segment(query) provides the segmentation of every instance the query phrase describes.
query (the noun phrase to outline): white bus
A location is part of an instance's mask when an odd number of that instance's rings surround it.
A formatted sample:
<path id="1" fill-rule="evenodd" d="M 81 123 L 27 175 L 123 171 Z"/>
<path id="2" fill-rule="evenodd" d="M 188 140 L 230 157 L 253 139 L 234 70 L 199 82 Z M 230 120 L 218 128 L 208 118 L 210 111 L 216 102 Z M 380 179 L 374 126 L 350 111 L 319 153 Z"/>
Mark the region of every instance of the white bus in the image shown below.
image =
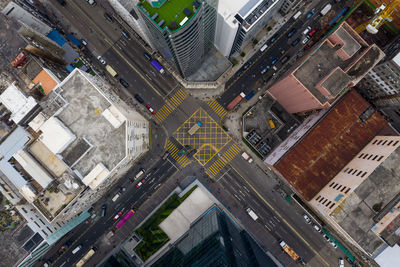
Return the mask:
<path id="1" fill-rule="evenodd" d="M 84 266 L 85 263 L 95 254 L 96 250 L 97 249 L 93 247 L 93 248 L 89 250 L 87 254 L 85 254 L 81 260 L 76 264 L 76 267 L 80 267 Z"/>

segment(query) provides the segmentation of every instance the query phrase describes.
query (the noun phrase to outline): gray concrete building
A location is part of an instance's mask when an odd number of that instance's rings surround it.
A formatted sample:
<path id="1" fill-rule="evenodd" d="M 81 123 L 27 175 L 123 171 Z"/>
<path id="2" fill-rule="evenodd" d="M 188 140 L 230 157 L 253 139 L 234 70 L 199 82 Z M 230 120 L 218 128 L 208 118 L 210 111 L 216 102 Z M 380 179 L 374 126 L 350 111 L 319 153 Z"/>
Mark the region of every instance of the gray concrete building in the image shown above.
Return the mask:
<path id="1" fill-rule="evenodd" d="M 282 5 L 280 9 L 280 12 L 283 14 L 287 14 L 291 11 L 298 7 L 299 5 L 303 0 L 284 0 Z"/>

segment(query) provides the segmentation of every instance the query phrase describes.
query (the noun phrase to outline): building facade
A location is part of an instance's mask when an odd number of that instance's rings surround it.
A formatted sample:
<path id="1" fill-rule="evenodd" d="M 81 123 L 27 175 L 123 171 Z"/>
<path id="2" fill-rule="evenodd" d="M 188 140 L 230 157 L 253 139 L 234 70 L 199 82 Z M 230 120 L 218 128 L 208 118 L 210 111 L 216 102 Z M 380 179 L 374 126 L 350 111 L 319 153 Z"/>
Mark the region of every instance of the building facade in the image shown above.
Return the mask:
<path id="1" fill-rule="evenodd" d="M 354 86 L 384 57 L 384 53 L 375 44 L 369 45 L 346 23 L 344 22 L 316 48 L 297 62 L 283 77 L 283 78 L 272 86 L 268 91 L 271 97 L 278 101 L 288 112 L 295 113 L 306 112 L 319 109 L 331 107 L 340 96 L 349 88 Z"/>
<path id="2" fill-rule="evenodd" d="M 282 14 L 287 14 L 291 11 L 297 8 L 303 0 L 284 0 L 282 5 L 280 11 Z"/>
<path id="3" fill-rule="evenodd" d="M 188 7 L 184 8 L 175 0 L 165 2 L 161 5 L 156 7 L 151 3 L 146 1 L 137 5 L 137 12 L 146 26 L 152 46 L 156 48 L 172 66 L 176 68 L 182 77 L 187 77 L 196 72 L 204 60 L 206 55 L 214 44 L 215 30 L 217 18 L 217 14 L 218 0 L 206 0 L 188 1 Z M 165 12 L 166 9 L 176 9 L 177 16 L 173 17 L 169 17 Z"/>

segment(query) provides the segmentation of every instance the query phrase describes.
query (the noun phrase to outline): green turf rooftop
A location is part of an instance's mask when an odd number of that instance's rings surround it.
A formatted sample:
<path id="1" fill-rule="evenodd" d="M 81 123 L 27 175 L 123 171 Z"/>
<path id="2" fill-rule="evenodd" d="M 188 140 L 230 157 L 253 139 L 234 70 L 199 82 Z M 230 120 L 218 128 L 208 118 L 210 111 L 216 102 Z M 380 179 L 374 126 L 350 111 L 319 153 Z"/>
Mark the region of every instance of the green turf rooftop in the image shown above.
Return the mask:
<path id="1" fill-rule="evenodd" d="M 189 20 L 195 13 L 193 10 L 193 6 L 192 2 L 195 0 L 166 0 L 162 6 L 158 8 L 154 7 L 145 0 L 140 4 L 148 13 L 151 18 L 155 13 L 158 13 L 158 17 L 155 20 L 158 24 L 163 18 L 165 22 L 162 27 L 169 26 L 172 21 L 176 22 L 178 29 L 180 26 L 180 22 L 187 16 L 183 12 L 184 8 L 188 8 L 192 13 L 191 17 L 188 17 Z M 156 4 L 163 1 L 154 1 Z M 170 29 L 173 30 L 175 29 Z"/>

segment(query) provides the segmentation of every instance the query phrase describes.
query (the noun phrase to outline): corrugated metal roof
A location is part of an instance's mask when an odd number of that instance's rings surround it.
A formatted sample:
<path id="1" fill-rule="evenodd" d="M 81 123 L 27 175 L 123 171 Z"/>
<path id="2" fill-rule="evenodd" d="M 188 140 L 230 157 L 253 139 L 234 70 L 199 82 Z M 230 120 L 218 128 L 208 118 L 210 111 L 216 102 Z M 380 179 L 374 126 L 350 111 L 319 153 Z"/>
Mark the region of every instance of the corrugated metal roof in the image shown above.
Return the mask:
<path id="1" fill-rule="evenodd" d="M 356 91 L 352 90 L 342 98 L 340 102 L 333 108 L 329 112 L 307 135 L 281 159 L 275 167 L 294 187 L 306 200 L 311 200 L 351 159 L 374 137 L 388 124 L 380 114 L 376 111 L 364 124 L 358 117 L 370 106 Z"/>

